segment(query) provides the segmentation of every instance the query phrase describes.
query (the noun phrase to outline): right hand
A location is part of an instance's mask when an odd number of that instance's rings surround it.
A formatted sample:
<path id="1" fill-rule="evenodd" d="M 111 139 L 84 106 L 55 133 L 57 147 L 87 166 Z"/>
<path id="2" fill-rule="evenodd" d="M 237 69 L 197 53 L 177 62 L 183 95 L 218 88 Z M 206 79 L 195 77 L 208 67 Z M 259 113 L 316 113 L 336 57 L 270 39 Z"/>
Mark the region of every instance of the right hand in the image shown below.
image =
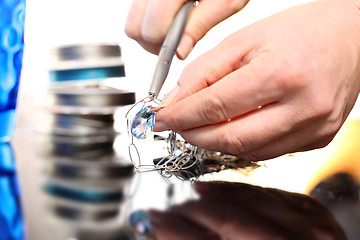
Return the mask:
<path id="1" fill-rule="evenodd" d="M 130 8 L 125 27 L 125 33 L 131 38 L 135 40 L 146 50 L 154 54 L 158 54 L 159 50 L 169 28 L 176 13 L 186 0 L 173 0 L 169 1 L 157 0 L 134 0 Z M 199 40 L 213 27 L 219 23 L 242 9 L 250 0 L 201 0 L 198 5 L 194 10 L 185 29 L 177 50 L 177 56 L 181 59 L 185 59 Z"/>
<path id="2" fill-rule="evenodd" d="M 354 105 L 360 91 L 360 0 L 319 0 L 282 11 L 239 30 L 223 40 L 219 45 L 202 55 L 186 66 L 178 82 L 177 87 L 166 96 L 162 102 L 162 106 L 166 106 L 156 113 L 155 131 L 171 130 L 177 132 L 189 143 L 200 148 L 235 155 L 243 159 L 255 161 L 270 159 L 284 154 L 310 150 L 326 146 L 334 137 L 343 124 Z"/>

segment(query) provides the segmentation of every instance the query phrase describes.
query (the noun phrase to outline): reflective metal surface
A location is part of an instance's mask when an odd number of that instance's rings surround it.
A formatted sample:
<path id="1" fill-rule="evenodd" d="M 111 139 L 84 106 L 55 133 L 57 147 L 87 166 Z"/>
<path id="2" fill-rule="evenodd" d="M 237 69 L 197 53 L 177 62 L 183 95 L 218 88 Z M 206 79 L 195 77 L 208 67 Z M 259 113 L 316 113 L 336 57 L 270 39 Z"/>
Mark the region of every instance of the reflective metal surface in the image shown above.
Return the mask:
<path id="1" fill-rule="evenodd" d="M 342 239 L 359 240 L 360 204 L 359 198 L 360 166 L 358 147 L 360 143 L 360 119 L 346 124 L 340 134 L 324 152 L 313 152 L 289 155 L 263 162 L 246 162 L 234 156 L 192 148 L 185 142 L 174 140 L 165 133 L 142 139 L 134 139 L 132 147 L 136 146 L 137 168 L 132 165 L 129 153 L 130 140 L 125 130 L 116 130 L 114 125 L 127 126 L 125 114 L 135 100 L 135 93 L 104 87 L 101 82 L 94 83 L 84 82 L 78 83 L 70 82 L 51 87 L 45 108 L 36 108 L 31 101 L 22 102 L 19 120 L 12 143 L 3 154 L 14 152 L 9 161 L 16 164 L 16 171 L 20 184 L 20 194 L 7 199 L 19 199 L 19 204 L 12 208 L 25 221 L 12 221 L 23 229 L 27 240 L 121 240 L 192 239 L 196 240 L 279 239 L 304 240 Z M 2 203 L 0 211 L 10 212 Z M 169 154 L 169 149 L 175 150 L 175 154 Z M 0 185 L 1 190 L 6 189 L 6 185 Z"/>
<path id="2" fill-rule="evenodd" d="M 28 239 L 132 239 L 124 233 L 124 217 L 127 213 L 127 209 L 129 202 L 128 189 L 134 173 L 133 167 L 126 158 L 114 152 L 113 145 L 114 138 L 101 142 L 92 142 L 88 139 L 84 143 L 72 136 L 72 141 L 54 140 L 47 134 L 37 132 L 34 126 L 20 126 L 17 132 L 16 139 L 13 143 L 22 189 L 21 199 L 23 204 L 25 215 L 25 227 Z"/>
<path id="3" fill-rule="evenodd" d="M 94 80 L 99 80 L 107 78 L 119 78 L 125 76 L 125 67 L 122 59 L 120 46 L 117 44 L 86 43 L 88 44 L 79 44 L 62 46 L 58 46 L 52 49 L 52 60 L 49 73 L 50 80 L 54 83 L 63 83 L 69 81 L 78 81 L 91 79 Z"/>
<path id="4" fill-rule="evenodd" d="M 337 239 L 344 239 L 344 229 L 349 239 L 358 239 L 359 209 L 359 185 L 355 179 L 347 174 L 335 174 L 317 184 L 310 194 L 322 201 L 323 205 L 306 195 L 292 193 L 274 188 L 263 188 L 245 184 L 218 183 L 202 184 L 194 184 L 188 179 L 208 180 L 217 178 L 210 173 L 221 173 L 230 169 L 242 172 L 246 176 L 252 170 L 242 171 L 252 165 L 238 161 L 224 162 L 220 164 L 215 160 L 208 159 L 200 165 L 183 174 L 163 175 L 156 171 L 135 173 L 126 153 L 127 137 L 121 134 L 117 136 L 111 151 L 105 151 L 106 147 L 99 147 L 101 151 L 90 157 L 87 150 L 96 149 L 96 140 L 90 142 L 89 148 L 79 147 L 76 138 L 65 143 L 61 140 L 51 141 L 48 134 L 36 132 L 35 123 L 20 122 L 12 145 L 15 153 L 22 193 L 21 200 L 24 210 L 27 239 L 34 240 L 50 239 L 59 240 L 82 239 L 86 240 L 97 239 L 146 239 L 138 236 L 129 227 L 128 217 L 135 211 L 144 209 L 149 211 L 153 227 L 147 239 L 235 239 L 242 235 L 246 239 L 251 236 L 268 239 L 279 237 L 283 239 L 324 239 L 314 237 L 319 230 L 320 234 L 329 234 Z M 158 150 L 161 141 L 153 141 L 152 154 L 146 149 L 149 158 L 143 161 L 156 162 L 153 156 L 160 155 Z M 49 150 L 48 145 L 63 145 L 55 150 Z M 258 165 L 255 169 L 266 168 Z"/>
<path id="5" fill-rule="evenodd" d="M 1 201 L 0 214 L 0 239 L 6 239 L 23 240 L 25 236 L 25 232 L 23 218 L 23 210 L 21 204 L 21 195 L 16 168 L 14 160 L 14 154 L 11 146 L 7 143 L 2 143 L 0 146 L 0 197 Z"/>
<path id="6" fill-rule="evenodd" d="M 49 90 L 49 94 L 50 100 L 53 105 L 60 106 L 72 106 L 95 107 L 104 106 L 113 107 L 124 106 L 135 102 L 135 93 L 133 92 L 125 91 L 117 89 L 113 89 L 96 85 L 92 86 L 82 86 L 81 87 L 71 86 L 63 88 L 57 88 Z"/>
<path id="7" fill-rule="evenodd" d="M 108 58 L 115 57 L 113 58 L 121 57 L 121 48 L 116 44 L 112 45 L 106 44 L 108 45 L 102 44 L 103 45 L 97 44 L 79 44 L 77 45 L 72 45 L 54 48 L 52 52 L 52 56 L 54 60 L 58 62 L 75 60 L 78 61 L 83 60 L 94 59 L 99 60 L 99 58 Z"/>

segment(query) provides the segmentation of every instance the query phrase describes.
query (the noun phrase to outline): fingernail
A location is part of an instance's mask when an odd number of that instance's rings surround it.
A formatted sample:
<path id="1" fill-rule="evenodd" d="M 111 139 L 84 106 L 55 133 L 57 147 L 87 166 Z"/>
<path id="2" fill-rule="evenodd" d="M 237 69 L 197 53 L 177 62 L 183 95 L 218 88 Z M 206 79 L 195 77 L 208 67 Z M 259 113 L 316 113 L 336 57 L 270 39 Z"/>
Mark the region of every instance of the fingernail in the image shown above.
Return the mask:
<path id="1" fill-rule="evenodd" d="M 155 132 L 159 132 L 169 130 L 169 129 L 163 121 L 155 121 L 155 123 L 153 131 Z"/>
<path id="2" fill-rule="evenodd" d="M 175 97 L 179 91 L 180 87 L 178 86 L 177 86 L 167 94 L 164 98 L 161 104 L 161 106 L 165 106 L 169 104 Z"/>
<path id="3" fill-rule="evenodd" d="M 177 56 L 182 60 L 184 60 L 190 53 L 194 47 L 195 44 L 193 39 L 190 35 L 186 34 L 184 34 L 181 39 L 177 49 Z"/>

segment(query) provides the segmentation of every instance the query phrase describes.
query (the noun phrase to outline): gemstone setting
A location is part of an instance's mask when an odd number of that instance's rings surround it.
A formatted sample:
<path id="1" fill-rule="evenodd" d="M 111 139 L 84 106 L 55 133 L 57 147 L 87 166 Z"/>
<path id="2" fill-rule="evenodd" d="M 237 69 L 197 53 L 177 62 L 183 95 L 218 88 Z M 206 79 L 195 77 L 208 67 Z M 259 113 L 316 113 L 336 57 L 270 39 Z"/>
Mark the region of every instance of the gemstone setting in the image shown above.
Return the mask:
<path id="1" fill-rule="evenodd" d="M 150 134 L 153 130 L 155 122 L 155 112 L 148 111 L 153 107 L 150 105 L 141 108 L 141 110 L 134 116 L 130 129 L 133 136 L 139 139 L 144 139 L 150 135 Z"/>

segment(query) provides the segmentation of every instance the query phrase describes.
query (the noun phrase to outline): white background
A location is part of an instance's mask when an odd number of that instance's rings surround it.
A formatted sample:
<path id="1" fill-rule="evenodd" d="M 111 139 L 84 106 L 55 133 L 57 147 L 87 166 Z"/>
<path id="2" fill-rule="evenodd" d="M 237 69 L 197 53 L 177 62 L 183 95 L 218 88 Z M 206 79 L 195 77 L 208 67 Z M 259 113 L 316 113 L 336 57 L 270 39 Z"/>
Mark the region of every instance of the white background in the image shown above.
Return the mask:
<path id="1" fill-rule="evenodd" d="M 146 52 L 133 41 L 127 38 L 123 31 L 128 9 L 131 4 L 130 0 L 41 0 L 28 0 L 27 4 L 25 37 L 26 47 L 24 62 L 22 87 L 27 91 L 35 92 L 48 84 L 48 72 L 50 61 L 49 51 L 53 46 L 76 43 L 99 42 L 118 42 L 123 50 L 123 56 L 129 81 L 136 87 L 136 91 L 142 91 L 146 92 L 156 57 Z M 264 0 L 252 0 L 243 11 L 217 26 L 197 45 L 187 61 L 174 61 L 169 77 L 162 94 L 173 87 L 184 65 L 205 51 L 213 47 L 229 34 L 246 25 L 288 7 L 310 1 L 308 0 L 276 0 L 272 1 Z"/>

